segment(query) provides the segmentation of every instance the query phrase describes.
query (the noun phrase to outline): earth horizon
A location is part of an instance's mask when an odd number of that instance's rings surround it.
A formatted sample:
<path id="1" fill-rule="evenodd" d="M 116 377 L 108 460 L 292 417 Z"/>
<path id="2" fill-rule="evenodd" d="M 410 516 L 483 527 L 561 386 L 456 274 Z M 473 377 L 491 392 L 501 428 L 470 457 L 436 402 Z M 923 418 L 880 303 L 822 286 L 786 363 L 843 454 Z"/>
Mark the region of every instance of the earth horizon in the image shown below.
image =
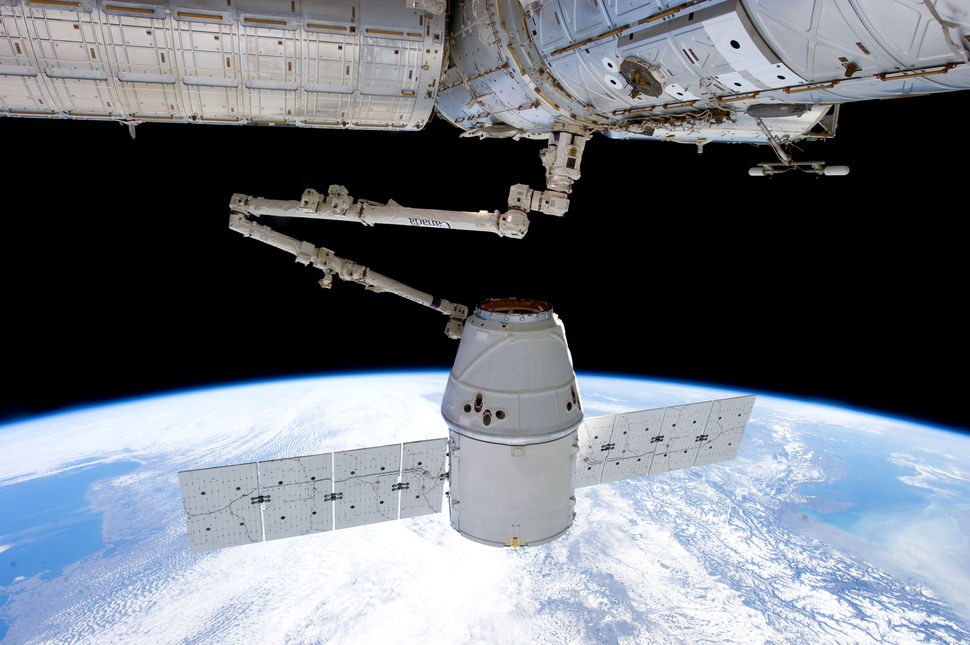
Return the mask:
<path id="1" fill-rule="evenodd" d="M 0 637 L 4 642 L 237 641 L 348 643 L 392 638 L 399 642 L 602 642 L 607 643 L 970 642 L 970 437 L 953 431 L 820 403 L 759 394 L 736 461 L 577 490 L 576 520 L 564 538 L 529 549 L 495 549 L 474 544 L 453 532 L 442 514 L 196 554 L 189 553 L 176 471 L 447 436 L 439 408 L 448 371 L 422 370 L 320 376 L 239 384 L 134 399 L 0 425 L 0 502 L 9 510 L 0 524 Z M 585 415 L 591 416 L 748 394 L 719 388 L 599 374 L 578 374 Z"/>

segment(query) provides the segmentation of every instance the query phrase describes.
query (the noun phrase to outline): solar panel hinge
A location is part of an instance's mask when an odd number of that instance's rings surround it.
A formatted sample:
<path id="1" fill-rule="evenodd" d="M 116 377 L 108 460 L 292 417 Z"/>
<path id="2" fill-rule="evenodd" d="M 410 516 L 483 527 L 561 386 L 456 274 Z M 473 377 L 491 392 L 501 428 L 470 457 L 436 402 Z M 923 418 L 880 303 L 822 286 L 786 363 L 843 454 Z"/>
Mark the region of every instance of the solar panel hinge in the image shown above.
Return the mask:
<path id="1" fill-rule="evenodd" d="M 252 504 L 258 504 L 264 502 L 269 503 L 271 498 L 270 494 L 264 494 L 266 495 L 260 494 L 262 495 L 255 496 L 250 498 Z"/>
<path id="2" fill-rule="evenodd" d="M 661 442 L 665 439 L 663 435 L 659 435 L 652 438 L 651 438 L 650 442 L 652 443 L 656 443 Z"/>
<path id="3" fill-rule="evenodd" d="M 438 477 L 439 481 L 444 481 L 448 480 L 450 473 L 446 472 L 441 474 Z"/>
<path id="4" fill-rule="evenodd" d="M 700 434 L 702 435 L 698 435 L 695 439 L 695 443 L 696 442 L 706 441 L 708 438 L 708 434 Z"/>
<path id="5" fill-rule="evenodd" d="M 606 443 L 601 445 L 601 451 L 607 451 L 611 450 L 615 447 L 615 443 Z"/>
<path id="6" fill-rule="evenodd" d="M 398 483 L 392 485 L 391 489 L 392 491 L 405 490 L 409 489 L 409 482 L 402 482 Z"/>
<path id="7" fill-rule="evenodd" d="M 324 496 L 324 501 L 333 501 L 338 500 L 343 498 L 343 493 L 337 492 L 339 493 L 334 493 L 328 494 Z"/>

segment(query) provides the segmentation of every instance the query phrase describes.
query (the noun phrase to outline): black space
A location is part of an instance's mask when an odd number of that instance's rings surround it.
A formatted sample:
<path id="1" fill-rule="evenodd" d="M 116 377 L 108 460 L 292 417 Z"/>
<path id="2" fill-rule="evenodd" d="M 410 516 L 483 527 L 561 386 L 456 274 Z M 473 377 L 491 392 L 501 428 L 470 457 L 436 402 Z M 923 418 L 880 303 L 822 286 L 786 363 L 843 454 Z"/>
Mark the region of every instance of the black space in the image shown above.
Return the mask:
<path id="1" fill-rule="evenodd" d="M 660 142 L 614 141 L 598 135 L 589 142 L 567 217 L 532 215 L 530 233 L 522 242 L 484 234 L 397 227 L 367 228 L 352 223 L 273 221 L 271 225 L 434 294 L 470 305 L 488 296 L 520 295 L 552 301 L 566 327 L 576 369 L 720 384 L 741 390 L 819 398 L 968 430 L 966 308 L 967 289 L 965 149 L 967 92 L 947 95 L 845 105 L 836 140 L 802 145 L 795 158 L 850 165 L 853 172 L 843 179 L 788 174 L 771 179 L 747 177 L 747 167 L 774 157 L 764 146 L 710 144 L 699 157 L 694 147 Z M 211 384 L 289 375 L 450 365 L 457 345 L 442 334 L 446 318 L 412 303 L 335 280 L 329 293 L 318 288 L 316 271 L 293 263 L 291 256 L 227 230 L 228 205 L 232 192 L 296 200 L 305 188 L 344 184 L 354 197 L 421 207 L 504 210 L 509 186 L 518 182 L 542 188 L 541 142 L 463 140 L 452 126 L 437 118 L 420 134 L 161 124 L 140 124 L 134 141 L 119 124 L 0 118 L 3 153 L 2 269 L 4 373 L 0 417 L 5 420 L 94 402 Z"/>

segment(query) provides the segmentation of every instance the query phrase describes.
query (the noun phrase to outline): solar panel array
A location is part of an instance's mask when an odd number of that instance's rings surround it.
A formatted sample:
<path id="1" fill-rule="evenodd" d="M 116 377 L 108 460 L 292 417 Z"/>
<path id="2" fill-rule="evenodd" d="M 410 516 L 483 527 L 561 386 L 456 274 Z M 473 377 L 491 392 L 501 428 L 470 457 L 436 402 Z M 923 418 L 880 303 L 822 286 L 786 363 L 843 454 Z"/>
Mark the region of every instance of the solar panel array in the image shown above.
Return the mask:
<path id="1" fill-rule="evenodd" d="M 195 552 L 284 538 L 440 512 L 446 473 L 447 438 L 416 442 L 179 472 L 179 477 L 191 550 Z"/>
<path id="2" fill-rule="evenodd" d="M 724 461 L 735 458 L 756 397 L 752 395 L 584 419 L 579 432 L 579 453 L 576 464 L 575 483 L 577 488 Z"/>

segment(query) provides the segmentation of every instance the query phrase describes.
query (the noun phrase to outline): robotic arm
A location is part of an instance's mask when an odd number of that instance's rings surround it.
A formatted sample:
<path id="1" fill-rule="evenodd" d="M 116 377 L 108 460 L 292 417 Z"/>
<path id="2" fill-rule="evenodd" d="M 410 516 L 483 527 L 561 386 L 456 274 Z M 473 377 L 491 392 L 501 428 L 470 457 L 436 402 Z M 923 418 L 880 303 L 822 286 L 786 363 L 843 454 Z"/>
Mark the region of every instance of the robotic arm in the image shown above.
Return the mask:
<path id="1" fill-rule="evenodd" d="M 336 256 L 333 251 L 290 237 L 264 225 L 249 220 L 246 215 L 234 210 L 230 217 L 230 229 L 293 254 L 297 262 L 315 267 L 323 272 L 324 276 L 318 283 L 324 288 L 331 288 L 333 275 L 343 280 L 360 284 L 370 291 L 391 293 L 441 312 L 450 318 L 444 331 L 449 338 L 460 339 L 468 310 L 467 306 L 454 303 L 415 289 L 347 259 Z"/>
<path id="2" fill-rule="evenodd" d="M 264 215 L 318 219 L 354 221 L 370 226 L 377 224 L 391 224 L 420 227 L 492 232 L 504 237 L 521 238 L 527 233 L 529 221 L 525 213 L 518 209 L 510 208 L 506 213 L 481 211 L 477 212 L 412 208 L 402 206 L 392 201 L 386 204 L 354 199 L 343 186 L 331 185 L 325 196 L 312 189 L 307 189 L 299 201 L 276 200 L 234 193 L 229 207 L 234 211 L 255 217 Z"/>

